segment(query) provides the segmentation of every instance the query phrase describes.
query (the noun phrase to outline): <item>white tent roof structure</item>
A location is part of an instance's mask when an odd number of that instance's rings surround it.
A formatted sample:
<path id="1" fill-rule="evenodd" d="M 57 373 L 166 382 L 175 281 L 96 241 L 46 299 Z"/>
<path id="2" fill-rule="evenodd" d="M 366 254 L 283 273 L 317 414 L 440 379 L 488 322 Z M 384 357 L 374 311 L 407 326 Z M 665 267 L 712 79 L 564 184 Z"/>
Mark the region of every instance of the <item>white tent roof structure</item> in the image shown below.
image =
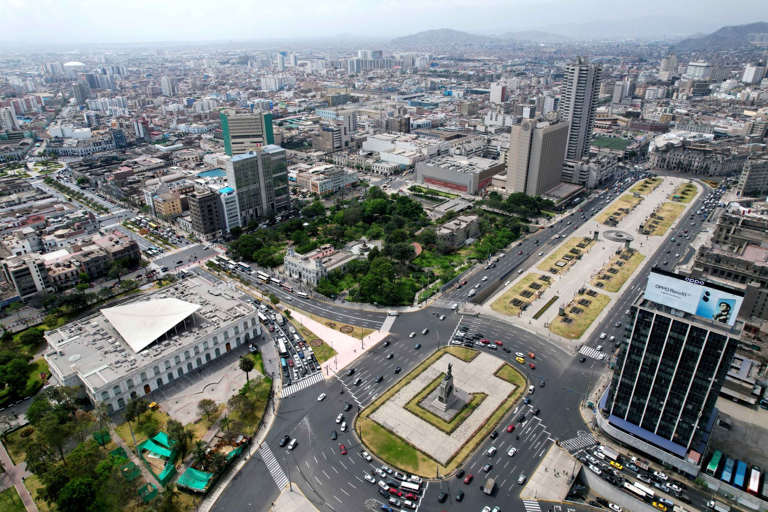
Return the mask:
<path id="1" fill-rule="evenodd" d="M 175 298 L 163 298 L 104 309 L 101 312 L 128 344 L 133 351 L 138 353 L 186 318 L 199 309 L 202 306 L 182 301 Z"/>

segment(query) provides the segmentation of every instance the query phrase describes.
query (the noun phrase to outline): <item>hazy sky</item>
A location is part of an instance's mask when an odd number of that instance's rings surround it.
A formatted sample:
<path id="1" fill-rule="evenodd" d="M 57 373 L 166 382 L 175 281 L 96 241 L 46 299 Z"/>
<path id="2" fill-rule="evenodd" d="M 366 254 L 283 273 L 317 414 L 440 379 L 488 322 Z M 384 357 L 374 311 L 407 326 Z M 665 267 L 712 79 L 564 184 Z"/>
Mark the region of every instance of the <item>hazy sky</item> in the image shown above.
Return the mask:
<path id="1" fill-rule="evenodd" d="M 435 28 L 450 28 L 488 35 L 509 30 L 533 30 L 548 25 L 596 20 L 617 20 L 649 16 L 670 16 L 701 23 L 702 32 L 724 25 L 768 21 L 768 0 L 420 0 L 260 0 L 227 2 L 201 0 L 0 0 L 0 42 L 9 43 L 96 43 L 211 40 L 218 39 L 253 40 L 257 39 L 326 36 L 345 34 L 374 37 L 384 39 Z"/>

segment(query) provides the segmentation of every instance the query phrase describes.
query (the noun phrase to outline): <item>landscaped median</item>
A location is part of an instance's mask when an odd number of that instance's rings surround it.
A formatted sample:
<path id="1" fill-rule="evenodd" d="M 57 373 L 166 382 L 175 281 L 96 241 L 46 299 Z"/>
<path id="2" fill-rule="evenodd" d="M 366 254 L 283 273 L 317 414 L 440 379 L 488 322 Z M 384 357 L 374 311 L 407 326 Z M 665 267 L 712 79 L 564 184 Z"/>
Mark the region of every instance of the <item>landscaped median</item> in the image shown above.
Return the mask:
<path id="1" fill-rule="evenodd" d="M 633 210 L 643 199 L 642 195 L 640 196 L 635 196 L 632 194 L 625 194 L 618 199 L 604 210 L 601 214 L 597 216 L 595 220 L 599 223 L 611 226 L 615 226 Z"/>
<path id="2" fill-rule="evenodd" d="M 524 309 L 538 298 L 551 284 L 552 277 L 536 273 L 529 273 L 516 283 L 498 299 L 492 303 L 491 308 L 495 311 L 511 316 L 517 315 Z"/>
<path id="3" fill-rule="evenodd" d="M 687 182 L 680 185 L 675 191 L 672 195 L 671 200 L 675 202 L 686 204 L 690 203 L 696 196 L 697 192 L 697 187 L 691 182 Z"/>
<path id="4" fill-rule="evenodd" d="M 633 249 L 622 249 L 619 254 L 611 258 L 603 267 L 596 278 L 592 280 L 591 285 L 613 293 L 618 292 L 625 283 L 645 258 L 643 254 Z"/>
<path id="5" fill-rule="evenodd" d="M 555 319 L 549 323 L 549 329 L 554 333 L 569 339 L 579 339 L 600 313 L 611 300 L 609 296 L 595 292 L 594 290 L 588 289 L 584 293 L 576 296 L 570 304 L 565 307 L 565 315 L 555 317 Z"/>
<path id="6" fill-rule="evenodd" d="M 641 233 L 654 236 L 663 236 L 668 230 L 672 224 L 682 212 L 685 208 L 685 205 L 681 203 L 666 202 L 661 205 L 659 209 L 652 214 L 650 220 L 642 226 Z"/>
<path id="7" fill-rule="evenodd" d="M 638 193 L 642 195 L 647 195 L 657 188 L 661 184 L 663 180 L 662 178 L 655 177 L 653 178 L 648 178 L 639 182 L 629 189 L 629 192 L 634 193 Z"/>
<path id="8" fill-rule="evenodd" d="M 459 467 L 477 448 L 498 425 L 521 397 L 527 386 L 526 378 L 514 367 L 490 354 L 482 353 L 483 360 L 474 361 L 481 353 L 472 349 L 450 346 L 433 354 L 365 409 L 356 419 L 355 429 L 368 451 L 389 465 L 410 474 L 419 475 L 426 478 L 433 478 L 437 475 L 447 476 Z M 473 371 L 471 363 L 487 365 L 485 359 L 498 361 L 498 368 L 490 369 L 486 378 L 498 381 L 512 391 L 507 394 L 506 388 L 501 396 L 497 395 L 493 400 L 501 400 L 494 410 L 495 401 L 484 404 L 488 415 L 472 433 L 466 430 L 462 433 L 460 427 L 466 425 L 473 429 L 480 416 L 467 423 L 477 410 L 490 396 L 476 390 L 466 390 L 473 398 L 449 422 L 439 417 L 419 404 L 440 384 L 444 375 L 442 371 L 433 378 L 434 368 L 430 372 L 430 381 L 412 397 L 397 395 L 435 364 L 444 365 L 445 361 L 440 362 L 441 358 L 449 355 L 471 365 L 464 371 Z M 441 463 L 371 417 L 385 404 L 388 408 L 401 407 L 413 415 L 416 422 L 422 421 L 435 428 L 441 436 L 445 434 L 451 443 L 463 443 Z M 396 406 L 396 400 L 409 399 L 404 405 Z M 464 443 L 462 436 L 469 436 Z M 455 386 L 463 390 L 459 382 Z M 457 378 L 456 369 L 453 377 Z"/>
<path id="9" fill-rule="evenodd" d="M 317 359 L 319 364 L 323 363 L 337 355 L 337 352 L 325 342 L 321 339 L 312 331 L 298 322 L 294 318 L 289 318 L 289 320 L 296 330 L 300 332 L 313 351 Z M 306 314 L 303 311 L 302 314 Z"/>
<path id="10" fill-rule="evenodd" d="M 536 268 L 545 272 L 549 272 L 555 274 L 563 273 L 566 269 L 585 254 L 596 241 L 591 238 L 572 237 L 566 242 Z"/>

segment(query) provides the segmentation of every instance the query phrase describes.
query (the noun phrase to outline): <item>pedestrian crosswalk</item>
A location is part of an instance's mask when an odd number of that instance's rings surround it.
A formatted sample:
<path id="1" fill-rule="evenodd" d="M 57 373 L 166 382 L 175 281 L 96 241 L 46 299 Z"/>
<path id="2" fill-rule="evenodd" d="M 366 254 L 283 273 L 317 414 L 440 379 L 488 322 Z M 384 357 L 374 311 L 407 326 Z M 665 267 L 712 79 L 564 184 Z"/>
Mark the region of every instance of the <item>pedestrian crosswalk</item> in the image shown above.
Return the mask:
<path id="1" fill-rule="evenodd" d="M 322 371 L 316 373 L 311 376 L 291 385 L 284 388 L 280 391 L 280 396 L 285 397 L 297 392 L 316 383 L 324 380 L 324 375 L 323 377 Z"/>
<path id="2" fill-rule="evenodd" d="M 584 355 L 595 359 L 602 360 L 605 358 L 605 354 L 596 350 L 596 349 L 587 346 L 583 346 L 579 352 Z"/>
<path id="3" fill-rule="evenodd" d="M 268 445 L 265 442 L 258 451 L 263 461 L 267 467 L 278 488 L 282 489 L 288 484 L 289 480 L 285 473 L 280 466 L 277 460 Z"/>
<path id="4" fill-rule="evenodd" d="M 572 453 L 574 453 L 578 451 L 592 446 L 598 444 L 594 436 L 590 433 L 585 435 L 573 438 L 560 442 L 560 446 Z"/>
<path id="5" fill-rule="evenodd" d="M 538 501 L 536 500 L 523 500 L 524 505 L 527 512 L 541 512 L 541 509 Z"/>
<path id="6" fill-rule="evenodd" d="M 430 305 L 434 307 L 445 308 L 451 308 L 455 305 L 457 305 L 457 308 L 461 308 L 467 301 L 460 301 L 448 299 L 438 299 Z"/>

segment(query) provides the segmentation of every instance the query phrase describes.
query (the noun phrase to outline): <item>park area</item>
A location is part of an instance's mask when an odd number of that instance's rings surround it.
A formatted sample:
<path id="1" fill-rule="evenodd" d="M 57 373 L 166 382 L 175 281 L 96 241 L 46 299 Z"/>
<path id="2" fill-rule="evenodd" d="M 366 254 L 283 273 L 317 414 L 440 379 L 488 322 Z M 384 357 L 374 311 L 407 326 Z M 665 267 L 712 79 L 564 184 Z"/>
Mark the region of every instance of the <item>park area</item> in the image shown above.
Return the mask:
<path id="1" fill-rule="evenodd" d="M 687 204 L 691 202 L 695 198 L 697 191 L 696 186 L 691 182 L 681 184 L 672 194 L 671 200 L 678 203 Z"/>
<path id="2" fill-rule="evenodd" d="M 663 179 L 654 177 L 655 178 L 648 178 L 637 183 L 629 189 L 629 192 L 634 193 L 638 193 L 642 195 L 648 195 L 654 190 L 662 183 Z"/>
<path id="3" fill-rule="evenodd" d="M 605 266 L 600 271 L 597 277 L 592 280 L 591 285 L 613 293 L 618 292 L 646 257 L 642 253 L 632 249 L 622 249 L 620 254 L 613 256 Z"/>
<path id="4" fill-rule="evenodd" d="M 604 211 L 597 216 L 595 220 L 599 223 L 606 225 L 612 226 L 616 225 L 634 210 L 637 205 L 643 200 L 643 196 L 635 196 L 631 194 L 625 194 L 606 207 Z"/>
<path id="5" fill-rule="evenodd" d="M 542 262 L 537 268 L 542 271 L 557 274 L 561 274 L 567 270 L 572 264 L 583 256 L 596 242 L 591 238 L 572 237 L 562 245 L 553 253 Z"/>
<path id="6" fill-rule="evenodd" d="M 508 290 L 504 294 L 490 305 L 493 310 L 509 316 L 514 316 L 519 314 L 539 297 L 551 284 L 551 276 L 534 273 L 528 273 Z"/>
<path id="7" fill-rule="evenodd" d="M 680 203 L 664 202 L 656 212 L 652 214 L 650 220 L 643 227 L 643 233 L 652 236 L 664 236 L 673 223 L 685 208 L 685 205 Z"/>
<path id="8" fill-rule="evenodd" d="M 312 349 L 317 359 L 319 364 L 323 363 L 337 355 L 337 352 L 325 342 L 321 339 L 312 331 L 291 317 L 289 320 L 296 330 L 301 333 L 301 334 L 307 343 Z M 301 314 L 307 315 L 307 313 L 301 312 Z"/>
<path id="9" fill-rule="evenodd" d="M 589 327 L 610 301 L 610 297 L 606 295 L 598 293 L 588 288 L 585 293 L 577 295 L 571 303 L 565 307 L 565 316 L 557 316 L 554 320 L 549 323 L 549 329 L 554 333 L 568 339 L 579 339 Z"/>

